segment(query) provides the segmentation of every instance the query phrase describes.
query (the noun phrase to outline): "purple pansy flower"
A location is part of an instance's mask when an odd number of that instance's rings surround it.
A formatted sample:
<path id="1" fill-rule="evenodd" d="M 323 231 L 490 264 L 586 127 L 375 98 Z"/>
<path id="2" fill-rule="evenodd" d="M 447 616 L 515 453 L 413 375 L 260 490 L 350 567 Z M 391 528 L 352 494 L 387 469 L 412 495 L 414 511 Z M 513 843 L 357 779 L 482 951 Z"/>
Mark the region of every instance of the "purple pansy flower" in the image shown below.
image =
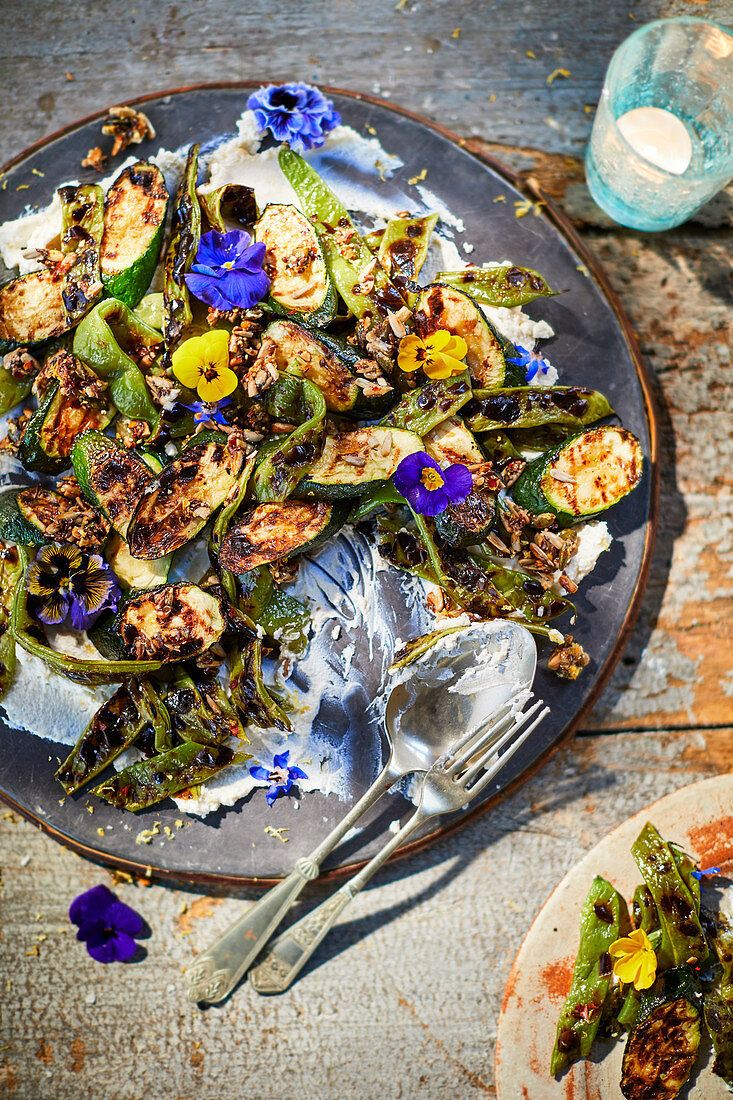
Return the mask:
<path id="1" fill-rule="evenodd" d="M 464 464 L 455 463 L 442 470 L 437 462 L 425 452 L 417 452 L 409 455 L 401 461 L 394 474 L 393 481 L 396 488 L 406 499 L 414 511 L 422 515 L 433 516 L 440 514 L 451 504 L 460 503 L 466 499 L 472 490 L 473 476 Z"/>
<path id="2" fill-rule="evenodd" d="M 27 588 L 31 601 L 31 609 L 38 619 L 49 625 L 57 625 L 69 618 L 75 630 L 84 630 L 91 626 L 105 609 L 116 610 L 121 593 L 115 574 L 99 555 L 83 553 L 74 545 L 50 544 L 39 550 L 36 561 L 29 564 L 27 572 Z"/>
<path id="3" fill-rule="evenodd" d="M 298 767 L 288 767 L 290 753 L 287 751 L 283 753 L 275 755 L 273 759 L 273 767 L 269 770 L 261 766 L 250 767 L 250 774 L 257 779 L 267 781 L 271 784 L 266 793 L 267 804 L 271 806 L 277 798 L 289 792 L 295 780 L 308 778 L 307 774 Z"/>
<path id="4" fill-rule="evenodd" d="M 507 361 L 518 366 L 526 367 L 526 379 L 527 383 L 531 383 L 538 375 L 542 376 L 546 376 L 549 370 L 550 365 L 546 359 L 535 349 L 530 351 L 517 344 L 516 349 L 519 354 L 515 357 L 507 357 Z"/>
<path id="5" fill-rule="evenodd" d="M 201 237 L 194 262 L 189 273 L 185 275 L 186 285 L 194 296 L 212 307 L 225 311 L 236 308 L 250 308 L 265 297 L 270 287 L 270 280 L 263 270 L 265 243 L 252 244 L 250 235 L 240 229 L 224 233 L 210 231 Z"/>
<path id="6" fill-rule="evenodd" d="M 183 404 L 184 407 L 195 413 L 194 420 L 195 424 L 213 422 L 217 424 L 226 425 L 228 422 L 223 414 L 220 410 L 223 408 L 232 404 L 231 398 L 225 397 L 214 403 L 209 403 L 202 401 L 196 401 L 189 405 Z"/>
<path id="7" fill-rule="evenodd" d="M 97 961 L 104 963 L 129 961 L 138 949 L 135 939 L 143 933 L 145 926 L 143 919 L 136 911 L 121 901 L 104 885 L 99 885 L 81 894 L 73 901 L 69 910 L 69 919 L 78 926 L 77 939 L 85 943 L 88 953 Z"/>
<path id="8" fill-rule="evenodd" d="M 252 110 L 260 133 L 269 130 L 278 141 L 289 143 L 294 149 L 309 150 L 323 144 L 326 134 L 341 123 L 341 117 L 333 107 L 332 101 L 328 100 L 318 88 L 302 83 L 288 83 L 280 85 L 268 85 L 249 96 L 247 107 Z"/>

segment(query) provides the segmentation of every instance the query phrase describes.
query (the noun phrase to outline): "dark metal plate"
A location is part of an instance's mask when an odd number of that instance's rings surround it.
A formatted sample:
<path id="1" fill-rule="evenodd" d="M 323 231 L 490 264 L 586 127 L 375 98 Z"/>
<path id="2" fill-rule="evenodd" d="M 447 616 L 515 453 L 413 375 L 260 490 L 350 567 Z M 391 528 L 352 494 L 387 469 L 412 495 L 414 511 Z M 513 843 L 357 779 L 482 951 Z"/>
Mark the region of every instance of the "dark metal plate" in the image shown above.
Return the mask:
<path id="1" fill-rule="evenodd" d="M 620 653 L 637 609 L 650 558 L 656 517 L 657 435 L 648 379 L 628 323 L 606 280 L 560 213 L 547 203 L 548 216 L 516 218 L 513 203 L 525 196 L 512 185 L 517 179 L 500 165 L 485 162 L 459 146 L 451 134 L 384 103 L 334 90 L 332 94 L 344 121 L 365 135 L 375 129 L 385 150 L 398 153 L 405 162 L 392 181 L 409 191 L 407 181 L 428 167 L 428 187 L 465 223 L 466 238 L 476 245 L 472 258 L 512 259 L 515 263 L 538 269 L 567 294 L 528 307 L 534 317 L 545 317 L 557 332 L 548 352 L 564 383 L 590 386 L 605 391 L 624 424 L 640 438 L 647 461 L 642 486 L 607 516 L 615 542 L 577 596 L 578 620 L 572 631 L 591 656 L 591 664 L 575 683 L 563 682 L 540 668 L 535 691 L 551 705 L 551 714 L 500 777 L 502 792 L 526 778 L 577 726 L 598 695 Z M 289 799 L 278 800 L 277 811 L 266 811 L 261 791 L 237 806 L 174 829 L 174 822 L 183 816 L 171 805 L 133 817 L 96 802 L 93 814 L 84 795 L 59 803 L 60 790 L 53 778 L 56 757 L 64 748 L 2 725 L 0 729 L 0 795 L 60 841 L 93 858 L 132 870 L 191 882 L 248 884 L 288 872 L 297 857 L 307 854 L 349 807 L 334 796 L 304 795 L 297 810 Z M 141 156 L 196 140 L 205 143 L 235 132 L 235 122 L 244 108 L 248 85 L 204 86 L 148 98 L 144 105 L 158 136 L 138 149 Z M 19 215 L 28 202 L 45 206 L 56 183 L 71 178 L 93 181 L 94 173 L 78 168 L 81 160 L 100 137 L 97 116 L 40 143 L 6 166 L 6 187 L 0 194 L 0 221 Z M 337 874 L 369 857 L 383 844 L 389 823 L 407 811 L 405 800 L 395 794 L 379 805 L 363 830 L 341 847 L 330 865 Z M 352 707 L 342 733 L 353 743 L 354 789 L 357 796 L 374 775 L 377 754 L 374 736 L 361 707 Z M 352 666 L 362 682 L 364 701 L 380 687 L 369 653 L 358 644 Z M 409 847 L 423 844 L 468 820 L 502 793 L 495 791 L 478 807 L 454 820 L 442 819 Z M 158 821 L 162 830 L 149 846 L 135 845 L 136 834 Z M 289 827 L 287 845 L 263 834 L 266 824 Z M 388 583 L 398 604 L 400 577 L 379 573 L 377 583 Z"/>

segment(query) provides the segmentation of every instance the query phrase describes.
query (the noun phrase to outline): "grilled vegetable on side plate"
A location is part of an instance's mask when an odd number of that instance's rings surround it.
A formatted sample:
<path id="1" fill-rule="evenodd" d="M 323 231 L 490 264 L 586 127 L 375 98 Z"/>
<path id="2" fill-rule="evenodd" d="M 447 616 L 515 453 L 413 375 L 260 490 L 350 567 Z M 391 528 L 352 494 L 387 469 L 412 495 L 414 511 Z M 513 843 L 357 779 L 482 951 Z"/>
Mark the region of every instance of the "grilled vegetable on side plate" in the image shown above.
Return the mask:
<path id="1" fill-rule="evenodd" d="M 474 390 L 473 399 L 466 409 L 467 422 L 472 431 L 482 432 L 499 430 L 536 428 L 548 424 L 555 424 L 578 428 L 610 415 L 613 411 L 604 395 L 596 391 L 579 387 L 510 387 L 492 391 Z"/>
<path id="2" fill-rule="evenodd" d="M 312 497 L 322 500 L 341 500 L 361 495 L 376 488 L 390 479 L 405 456 L 423 449 L 421 438 L 415 433 L 394 428 L 370 427 L 326 438 L 321 455 L 311 468 L 309 473 L 297 487 L 298 495 Z"/>
<path id="3" fill-rule="evenodd" d="M 665 843 L 653 825 L 647 823 L 631 848 L 632 854 L 656 905 L 658 917 L 664 936 L 669 944 L 672 962 L 678 966 L 687 963 L 691 958 L 703 964 L 709 953 L 699 916 L 699 904 L 682 877 L 669 845 Z"/>
<path id="4" fill-rule="evenodd" d="M 358 350 L 345 341 L 315 329 L 311 330 L 291 320 L 281 320 L 270 325 L 264 335 L 264 346 L 273 352 L 279 370 L 297 370 L 320 390 L 329 411 L 345 415 L 358 415 L 368 418 L 376 417 L 392 404 L 394 397 L 393 388 L 373 361 L 365 360 Z M 360 364 L 369 366 L 372 378 L 359 377 Z"/>
<path id="5" fill-rule="evenodd" d="M 699 981 L 688 966 L 668 970 L 650 990 L 642 994 L 639 1022 L 627 1042 L 622 1064 L 621 1090 L 626 1100 L 673 1100 L 687 1080 L 697 1055 L 701 1038 L 700 1025 L 701 988 Z"/>
<path id="6" fill-rule="evenodd" d="M 378 260 L 411 308 L 417 297 L 415 281 L 426 259 L 431 236 L 440 215 L 434 213 L 421 217 L 398 217 L 390 220 L 381 236 L 378 247 Z"/>
<path id="7" fill-rule="evenodd" d="M 467 345 L 466 361 L 472 381 L 478 386 L 485 388 L 496 388 L 504 385 L 507 374 L 505 349 L 511 348 L 510 355 L 515 353 L 512 345 L 497 333 L 476 303 L 468 294 L 449 286 L 434 283 L 421 292 L 415 305 L 413 316 L 416 334 L 423 339 L 439 329 L 443 329 L 463 338 Z"/>
<path id="8" fill-rule="evenodd" d="M 305 215 L 292 205 L 268 204 L 254 227 L 255 240 L 266 245 L 264 269 L 271 281 L 269 296 L 266 303 L 273 311 L 316 326 L 330 324 L 336 313 L 337 297 L 326 264 L 318 232 Z"/>
<path id="9" fill-rule="evenodd" d="M 588 1056 L 600 1022 L 602 1010 L 608 994 L 613 970 L 613 962 L 607 951 L 629 923 L 626 903 L 613 886 L 600 876 L 596 876 L 583 905 L 580 924 L 580 941 L 574 966 L 571 987 L 561 1013 L 557 1028 L 557 1036 L 551 1060 L 551 1074 L 556 1076 L 577 1059 Z"/>
<path id="10" fill-rule="evenodd" d="M 590 429 L 574 436 L 529 464 L 512 487 L 512 495 L 515 501 L 534 515 L 550 512 L 566 522 L 604 512 L 638 486 L 642 473 L 643 457 L 639 441 L 625 428 L 609 426 Z"/>
<path id="11" fill-rule="evenodd" d="M 220 507 L 235 484 L 244 464 L 249 448 L 235 432 L 226 437 L 222 432 L 220 441 L 198 442 L 196 436 L 190 445 L 154 479 L 145 486 L 127 530 L 127 539 L 133 557 L 145 560 L 160 558 L 182 547 L 202 529 L 214 511 Z"/>
<path id="12" fill-rule="evenodd" d="M 325 541 L 339 530 L 345 520 L 346 510 L 344 506 L 318 501 L 289 500 L 284 502 L 260 504 L 237 520 L 229 529 L 221 545 L 218 564 L 236 574 L 244 574 L 257 566 L 311 550 Z"/>
<path id="13" fill-rule="evenodd" d="M 139 660 L 155 660 L 163 663 L 184 660 L 202 653 L 217 642 L 225 630 L 226 622 L 219 597 L 193 584 L 180 583 L 158 587 L 133 597 L 124 603 L 115 620 L 115 627 L 128 651 Z"/>
<path id="14" fill-rule="evenodd" d="M 145 294 L 152 279 L 161 250 L 168 203 L 168 195 L 163 175 L 155 165 L 145 162 L 138 162 L 123 169 L 107 192 L 104 207 L 104 227 L 100 252 L 100 268 L 102 282 L 108 295 L 134 308 Z"/>

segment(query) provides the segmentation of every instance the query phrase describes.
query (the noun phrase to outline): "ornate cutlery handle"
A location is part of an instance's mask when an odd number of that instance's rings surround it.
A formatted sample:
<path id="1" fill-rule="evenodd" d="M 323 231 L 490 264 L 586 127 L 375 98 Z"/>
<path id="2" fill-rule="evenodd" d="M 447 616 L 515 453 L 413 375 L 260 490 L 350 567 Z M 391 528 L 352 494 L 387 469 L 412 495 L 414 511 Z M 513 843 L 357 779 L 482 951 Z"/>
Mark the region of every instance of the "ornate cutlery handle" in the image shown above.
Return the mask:
<path id="1" fill-rule="evenodd" d="M 274 943 L 264 959 L 250 972 L 250 981 L 254 989 L 261 994 L 281 992 L 288 988 L 302 968 L 314 953 L 345 907 L 389 857 L 430 815 L 418 809 L 396 835 L 391 838 L 375 857 L 351 879 L 321 904 L 286 930 Z"/>
<path id="2" fill-rule="evenodd" d="M 390 771 L 388 765 L 352 809 L 310 855 L 299 860 L 291 873 L 256 902 L 186 971 L 189 988 L 188 996 L 191 1001 L 215 1003 L 224 999 L 233 989 L 272 935 L 306 884 L 319 876 L 321 863 L 354 824 L 392 785 L 396 777 Z"/>
<path id="3" fill-rule="evenodd" d="M 192 1002 L 206 1001 L 214 1004 L 224 999 L 235 986 L 277 927 L 307 882 L 317 878 L 320 868 L 308 858 L 298 860 L 294 870 L 248 909 L 204 954 L 199 956 L 186 973 L 189 986 L 188 997 Z"/>

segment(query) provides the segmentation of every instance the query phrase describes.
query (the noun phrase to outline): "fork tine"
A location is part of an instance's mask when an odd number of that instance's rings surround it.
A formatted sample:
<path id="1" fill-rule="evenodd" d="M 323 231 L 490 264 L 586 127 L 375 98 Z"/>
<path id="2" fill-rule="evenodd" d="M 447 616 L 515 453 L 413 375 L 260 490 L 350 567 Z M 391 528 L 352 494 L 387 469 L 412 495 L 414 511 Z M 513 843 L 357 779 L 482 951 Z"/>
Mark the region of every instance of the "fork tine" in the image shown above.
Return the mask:
<path id="1" fill-rule="evenodd" d="M 503 744 L 508 732 L 510 736 L 528 720 L 532 717 L 539 707 L 543 705 L 541 700 L 532 705 L 527 711 L 522 711 L 515 714 L 507 713 L 493 726 L 488 728 L 485 722 L 483 727 L 484 733 L 479 732 L 479 736 L 474 735 L 474 739 L 461 755 L 445 770 L 446 774 L 453 777 L 462 771 L 475 757 L 478 752 L 487 747 L 495 752 L 499 742 Z M 479 761 L 478 770 L 484 765 Z"/>
<path id="2" fill-rule="evenodd" d="M 494 777 L 505 765 L 549 712 L 550 708 L 546 706 L 535 719 L 509 747 L 502 756 L 497 759 L 493 766 L 486 771 L 474 784 L 471 788 L 470 793 L 472 799 L 485 788 Z"/>
<path id="3" fill-rule="evenodd" d="M 464 747 L 475 740 L 478 734 L 482 732 L 486 725 L 491 723 L 504 724 L 507 718 L 507 713 L 500 713 L 500 716 L 492 715 L 481 724 L 478 729 L 470 730 L 462 735 L 460 739 L 452 745 L 448 753 L 445 754 L 447 758 L 453 759 Z"/>
<path id="4" fill-rule="evenodd" d="M 492 739 L 486 748 L 495 756 L 530 720 L 543 705 L 542 700 L 538 700 L 532 707 L 513 716 L 514 719 L 510 728 L 497 740 Z M 484 770 L 488 757 L 487 752 L 484 752 L 480 760 L 473 758 L 465 772 L 460 776 L 460 782 L 466 786 L 474 777 Z"/>
<path id="5" fill-rule="evenodd" d="M 459 773 L 464 766 L 489 739 L 501 736 L 507 727 L 514 719 L 512 713 L 503 713 L 498 717 L 494 715 L 484 721 L 469 734 L 465 735 L 444 755 L 444 760 L 451 761 L 441 768 L 447 776 L 452 777 Z"/>

